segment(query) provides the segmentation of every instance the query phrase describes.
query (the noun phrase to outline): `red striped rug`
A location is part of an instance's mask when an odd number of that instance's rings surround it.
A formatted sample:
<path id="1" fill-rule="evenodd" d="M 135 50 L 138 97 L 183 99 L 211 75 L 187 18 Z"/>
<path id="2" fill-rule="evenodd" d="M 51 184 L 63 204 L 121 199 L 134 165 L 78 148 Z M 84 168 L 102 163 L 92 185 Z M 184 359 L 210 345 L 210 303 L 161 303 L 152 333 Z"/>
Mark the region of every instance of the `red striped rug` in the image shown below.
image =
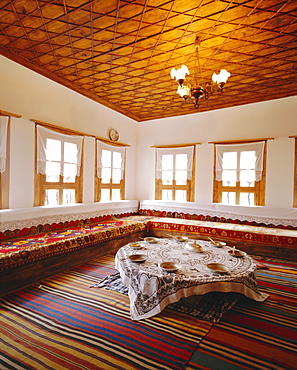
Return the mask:
<path id="1" fill-rule="evenodd" d="M 224 315 L 220 322 L 212 327 L 209 333 L 198 346 L 185 370 L 195 370 L 199 369 L 210 370 L 219 370 L 258 369 L 265 370 L 269 369 L 280 370 L 286 369 L 291 370 L 297 370 L 297 294 L 297 265 L 293 263 L 279 263 L 275 261 L 262 261 L 268 268 L 257 272 L 257 279 L 261 290 L 270 294 L 270 299 L 260 303 L 243 298 L 228 312 Z"/>
<path id="2" fill-rule="evenodd" d="M 152 369 L 182 369 L 188 361 L 199 343 L 209 330 L 212 324 L 171 310 L 166 310 L 156 317 L 138 322 L 134 322 L 130 318 L 128 297 L 117 292 L 103 289 L 88 289 L 91 284 L 115 272 L 113 256 L 101 258 L 79 267 L 57 275 L 31 287 L 24 289 L 0 299 L 0 335 L 0 370 L 9 369 L 82 369 L 86 370 L 109 369 L 130 370 Z"/>

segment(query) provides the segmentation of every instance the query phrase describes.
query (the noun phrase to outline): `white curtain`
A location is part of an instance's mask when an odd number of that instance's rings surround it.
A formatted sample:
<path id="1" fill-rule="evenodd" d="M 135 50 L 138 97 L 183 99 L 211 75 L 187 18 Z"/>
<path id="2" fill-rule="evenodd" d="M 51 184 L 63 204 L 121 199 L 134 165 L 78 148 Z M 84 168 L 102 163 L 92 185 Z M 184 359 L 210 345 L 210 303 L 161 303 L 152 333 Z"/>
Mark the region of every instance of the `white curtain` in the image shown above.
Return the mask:
<path id="1" fill-rule="evenodd" d="M 97 177 L 101 179 L 102 177 L 102 169 L 103 165 L 102 160 L 102 151 L 104 150 L 120 153 L 121 157 L 121 181 L 124 177 L 124 167 L 125 161 L 124 161 L 126 150 L 127 149 L 123 146 L 117 146 L 106 144 L 99 140 L 97 140 Z"/>
<path id="2" fill-rule="evenodd" d="M 187 156 L 187 179 L 190 180 L 192 179 L 192 168 L 193 158 L 194 146 L 187 146 L 189 147 L 169 148 L 157 148 L 156 151 L 156 157 L 157 155 L 156 163 L 156 179 L 162 179 L 162 156 L 165 155 L 169 155 L 186 154 Z"/>
<path id="3" fill-rule="evenodd" d="M 262 178 L 263 166 L 263 157 L 265 141 L 250 143 L 238 144 L 234 144 L 220 145 L 216 144 L 216 181 L 222 181 L 223 165 L 223 154 L 227 152 L 235 152 L 239 153 L 243 151 L 255 151 L 256 156 L 255 171 L 255 180 L 259 182 Z"/>
<path id="4" fill-rule="evenodd" d="M 5 171 L 6 167 L 6 153 L 7 139 L 7 135 L 8 123 L 9 117 L 4 116 L 0 116 L 0 173 L 2 173 Z"/>
<path id="5" fill-rule="evenodd" d="M 78 136 L 62 134 L 56 131 L 48 129 L 42 126 L 37 125 L 37 173 L 46 174 L 46 158 L 47 160 L 46 152 L 46 140 L 49 139 L 58 140 L 62 142 L 62 144 L 66 142 L 75 144 L 77 148 L 77 170 L 76 175 L 79 176 L 80 174 L 81 160 L 82 146 L 83 136 Z M 60 171 L 60 175 L 63 175 L 63 162 Z"/>

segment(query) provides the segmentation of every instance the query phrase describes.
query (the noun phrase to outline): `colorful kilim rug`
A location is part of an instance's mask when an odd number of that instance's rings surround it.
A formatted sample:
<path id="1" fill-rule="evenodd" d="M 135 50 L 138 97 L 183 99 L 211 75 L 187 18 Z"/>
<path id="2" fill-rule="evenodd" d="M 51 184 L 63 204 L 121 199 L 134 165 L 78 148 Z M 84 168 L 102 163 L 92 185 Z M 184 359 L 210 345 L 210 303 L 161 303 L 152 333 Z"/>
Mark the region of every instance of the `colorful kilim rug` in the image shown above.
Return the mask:
<path id="1" fill-rule="evenodd" d="M 194 316 L 197 318 L 215 323 L 219 322 L 224 313 L 231 309 L 236 303 L 240 297 L 240 293 L 234 293 L 213 292 L 200 296 L 192 296 L 187 298 L 183 298 L 179 301 L 168 305 L 167 308 L 170 309 Z M 123 284 L 119 272 L 108 276 L 91 287 L 103 288 L 117 291 L 128 296 L 128 288 Z"/>
<path id="2" fill-rule="evenodd" d="M 0 299 L 0 369 L 51 369 L 92 370 L 105 369 L 132 370 L 183 369 L 201 340 L 208 332 L 212 324 L 203 320 L 171 310 L 165 310 L 160 314 L 153 318 L 135 322 L 130 319 L 129 306 L 129 298 L 117 292 L 104 289 L 89 289 L 89 286 L 115 272 L 113 256 L 105 256 L 74 269 L 56 275 L 30 287 L 8 295 Z"/>
<path id="3" fill-rule="evenodd" d="M 297 364 L 297 289 L 297 265 L 293 263 L 280 263 L 276 261 L 266 261 L 260 261 L 266 264 L 267 269 L 257 271 L 260 290 L 270 294 L 269 300 L 259 303 L 243 298 L 228 312 L 224 315 L 221 321 L 213 326 L 208 334 L 198 346 L 185 370 L 225 370 L 252 369 L 297 370 Z"/>

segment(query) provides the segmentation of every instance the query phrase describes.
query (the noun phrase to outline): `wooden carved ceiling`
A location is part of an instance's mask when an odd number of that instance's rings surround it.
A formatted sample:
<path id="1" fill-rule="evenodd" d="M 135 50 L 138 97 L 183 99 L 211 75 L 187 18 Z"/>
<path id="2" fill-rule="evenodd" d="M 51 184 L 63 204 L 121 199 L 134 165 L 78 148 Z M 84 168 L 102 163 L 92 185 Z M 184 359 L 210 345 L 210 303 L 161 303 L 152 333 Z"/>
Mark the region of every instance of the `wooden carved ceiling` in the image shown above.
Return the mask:
<path id="1" fill-rule="evenodd" d="M 252 1 L 238 0 L 231 1 L 185 0 L 99 0 L 95 1 L 75 0 L 0 0 L 0 53 L 5 56 L 53 80 L 137 121 L 142 121 L 207 111 L 297 95 L 297 4 L 296 0 L 256 0 Z M 197 35 L 200 40 L 200 51 L 201 85 L 211 81 L 212 74 L 223 68 L 232 73 L 223 92 L 213 95 L 207 100 L 202 100 L 197 111 L 191 102 L 186 102 L 176 94 L 177 84 L 170 76 L 170 69 L 185 63 L 193 74 L 195 66 L 195 52 L 194 41 Z"/>

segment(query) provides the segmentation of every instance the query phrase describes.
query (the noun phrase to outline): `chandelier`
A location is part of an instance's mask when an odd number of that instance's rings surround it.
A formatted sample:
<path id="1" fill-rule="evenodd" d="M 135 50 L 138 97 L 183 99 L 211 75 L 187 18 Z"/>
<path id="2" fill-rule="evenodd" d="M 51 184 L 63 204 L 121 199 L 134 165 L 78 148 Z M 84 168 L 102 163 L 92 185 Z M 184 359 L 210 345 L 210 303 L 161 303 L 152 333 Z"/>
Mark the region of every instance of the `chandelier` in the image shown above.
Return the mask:
<path id="1" fill-rule="evenodd" d="M 216 89 L 220 92 L 222 92 L 226 83 L 228 78 L 230 77 L 230 73 L 226 70 L 222 69 L 219 74 L 213 73 L 212 79 L 211 83 L 207 82 L 204 87 L 201 84 L 201 73 L 199 53 L 200 40 L 197 36 L 194 43 L 195 47 L 195 67 L 194 71 L 193 78 L 190 78 L 185 75 L 190 75 L 188 67 L 184 65 L 177 69 L 173 68 L 170 73 L 171 78 L 176 80 L 178 83 L 177 94 L 179 94 L 185 101 L 189 101 L 190 97 L 194 102 L 194 107 L 198 109 L 200 100 L 204 98 L 204 99 L 208 99 L 210 95 L 214 94 Z"/>

